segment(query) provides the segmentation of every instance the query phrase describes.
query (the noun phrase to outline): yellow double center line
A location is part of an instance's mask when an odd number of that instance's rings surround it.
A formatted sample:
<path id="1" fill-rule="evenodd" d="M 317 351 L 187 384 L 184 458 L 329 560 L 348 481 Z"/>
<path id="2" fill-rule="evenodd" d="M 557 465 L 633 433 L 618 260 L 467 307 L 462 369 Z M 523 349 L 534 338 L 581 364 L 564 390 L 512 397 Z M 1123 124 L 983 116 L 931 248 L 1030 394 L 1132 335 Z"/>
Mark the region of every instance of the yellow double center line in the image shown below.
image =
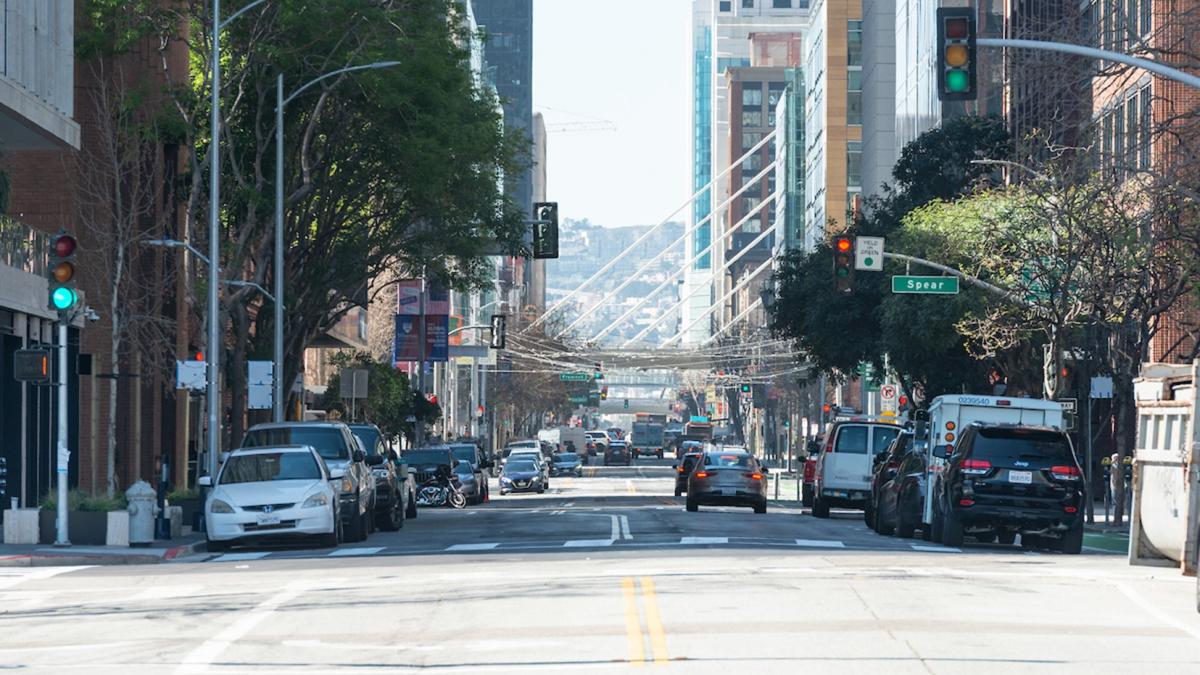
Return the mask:
<path id="1" fill-rule="evenodd" d="M 639 614 L 637 587 L 634 577 L 623 577 L 622 584 L 627 635 L 629 646 L 629 662 L 637 667 L 647 663 L 646 640 L 648 635 L 653 664 L 666 664 L 669 660 L 664 629 L 662 623 L 653 581 L 651 577 L 644 576 L 639 578 L 645 621 L 645 634 Z"/>

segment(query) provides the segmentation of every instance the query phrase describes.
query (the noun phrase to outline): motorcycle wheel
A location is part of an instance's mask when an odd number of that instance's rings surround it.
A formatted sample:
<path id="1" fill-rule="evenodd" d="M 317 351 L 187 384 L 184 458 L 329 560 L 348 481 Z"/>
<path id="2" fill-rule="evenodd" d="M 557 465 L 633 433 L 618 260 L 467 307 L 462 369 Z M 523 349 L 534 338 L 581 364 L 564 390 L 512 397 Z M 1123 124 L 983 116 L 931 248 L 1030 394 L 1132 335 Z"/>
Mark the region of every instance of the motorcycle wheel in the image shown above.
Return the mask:
<path id="1" fill-rule="evenodd" d="M 467 499 L 461 492 L 452 492 L 449 496 L 448 500 L 451 506 L 457 509 L 463 509 L 467 504 Z"/>

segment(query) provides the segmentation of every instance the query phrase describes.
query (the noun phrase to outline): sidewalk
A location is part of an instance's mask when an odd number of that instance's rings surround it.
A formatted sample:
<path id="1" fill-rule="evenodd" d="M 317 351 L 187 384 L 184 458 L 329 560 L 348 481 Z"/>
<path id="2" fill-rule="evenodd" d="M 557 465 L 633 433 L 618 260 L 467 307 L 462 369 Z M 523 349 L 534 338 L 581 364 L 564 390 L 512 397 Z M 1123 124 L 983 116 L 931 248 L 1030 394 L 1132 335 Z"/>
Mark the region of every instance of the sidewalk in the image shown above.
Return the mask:
<path id="1" fill-rule="evenodd" d="M 16 545 L 0 544 L 0 567 L 26 566 L 30 567 L 76 565 L 157 564 L 206 550 L 204 534 L 194 533 L 172 540 L 159 540 L 149 547 L 81 546 L 58 547 L 38 545 Z"/>

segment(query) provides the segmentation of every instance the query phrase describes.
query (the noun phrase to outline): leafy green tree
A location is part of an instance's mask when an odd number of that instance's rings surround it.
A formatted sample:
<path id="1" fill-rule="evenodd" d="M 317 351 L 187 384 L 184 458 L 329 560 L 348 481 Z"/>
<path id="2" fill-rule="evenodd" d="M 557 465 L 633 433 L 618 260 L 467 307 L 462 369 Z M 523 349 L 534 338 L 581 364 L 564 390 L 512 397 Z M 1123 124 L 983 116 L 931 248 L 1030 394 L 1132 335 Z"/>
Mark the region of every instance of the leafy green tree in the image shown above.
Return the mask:
<path id="1" fill-rule="evenodd" d="M 415 392 L 407 375 L 395 369 L 391 364 L 373 359 L 370 355 L 360 352 L 351 353 L 343 352 L 332 357 L 331 362 L 339 369 L 329 381 L 328 386 L 317 406 L 329 411 L 337 410 L 343 420 L 373 422 L 388 436 L 404 436 L 411 441 L 414 437 L 414 424 L 407 419 L 412 417 L 426 424 L 436 422 L 441 416 L 441 408 Z M 346 371 L 356 369 L 367 370 L 367 398 L 351 405 L 340 397 L 341 378 Z"/>

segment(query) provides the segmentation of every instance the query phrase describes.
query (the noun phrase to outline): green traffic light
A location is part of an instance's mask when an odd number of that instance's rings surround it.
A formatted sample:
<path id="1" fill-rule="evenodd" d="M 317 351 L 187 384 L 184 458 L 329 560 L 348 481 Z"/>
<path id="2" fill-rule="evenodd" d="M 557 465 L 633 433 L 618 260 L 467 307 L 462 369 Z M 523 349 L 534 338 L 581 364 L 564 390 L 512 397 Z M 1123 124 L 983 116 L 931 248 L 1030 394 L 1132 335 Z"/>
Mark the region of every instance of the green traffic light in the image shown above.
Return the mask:
<path id="1" fill-rule="evenodd" d="M 969 84 L 969 79 L 968 75 L 965 71 L 957 70 L 947 71 L 945 78 L 946 90 L 955 93 L 959 93 L 967 91 Z"/>
<path id="2" fill-rule="evenodd" d="M 841 277 L 849 277 L 849 270 L 843 267 L 839 267 L 836 271 L 836 276 Z"/>
<path id="3" fill-rule="evenodd" d="M 78 297 L 74 290 L 65 287 L 55 288 L 51 295 L 51 302 L 55 309 L 60 310 L 68 310 L 76 304 Z"/>

